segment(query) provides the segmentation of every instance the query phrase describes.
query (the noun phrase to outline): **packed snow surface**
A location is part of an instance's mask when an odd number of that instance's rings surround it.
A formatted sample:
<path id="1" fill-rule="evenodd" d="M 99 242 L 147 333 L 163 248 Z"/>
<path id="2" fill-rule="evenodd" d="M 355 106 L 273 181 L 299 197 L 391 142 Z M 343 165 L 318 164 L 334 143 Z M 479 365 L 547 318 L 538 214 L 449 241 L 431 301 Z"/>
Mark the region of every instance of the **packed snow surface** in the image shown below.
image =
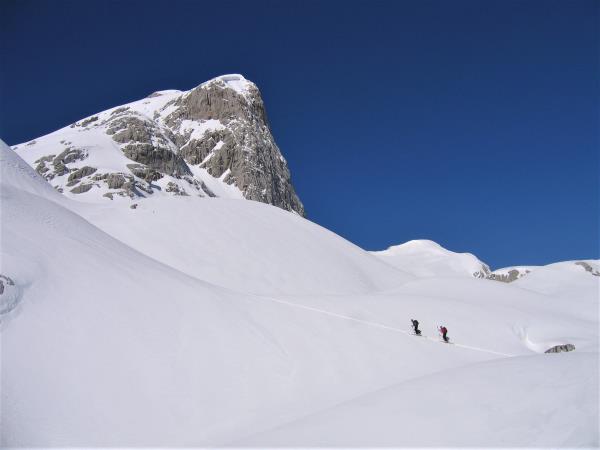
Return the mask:
<path id="1" fill-rule="evenodd" d="M 58 194 L 12 151 L 1 144 L 1 274 L 15 282 L 9 292 L 14 307 L 0 315 L 1 349 L 1 446 L 6 447 L 187 447 L 232 445 L 273 446 L 568 446 L 598 446 L 598 277 L 576 265 L 542 268 L 510 284 L 464 276 L 418 277 L 385 262 L 311 222 L 271 206 L 243 200 L 187 198 L 141 202 L 137 209 L 84 204 Z M 569 342 L 577 347 L 574 353 L 543 354 L 549 347 Z M 446 325 L 452 344 L 440 343 L 436 327 Z M 410 321 L 417 317 L 424 336 L 411 336 Z"/>

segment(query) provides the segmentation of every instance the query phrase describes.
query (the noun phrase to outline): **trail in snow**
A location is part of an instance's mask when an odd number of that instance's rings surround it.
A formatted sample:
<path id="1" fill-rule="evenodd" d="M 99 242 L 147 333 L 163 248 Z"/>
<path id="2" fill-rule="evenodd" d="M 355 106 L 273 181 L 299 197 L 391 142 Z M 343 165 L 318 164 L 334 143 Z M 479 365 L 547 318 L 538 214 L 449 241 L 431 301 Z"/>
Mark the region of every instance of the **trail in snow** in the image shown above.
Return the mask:
<path id="1" fill-rule="evenodd" d="M 253 298 L 261 299 L 294 307 L 330 316 L 363 324 L 369 326 L 388 330 L 401 333 L 410 337 L 413 333 L 402 329 L 371 321 L 360 319 L 345 315 L 336 313 L 321 309 L 284 300 L 261 296 L 254 296 Z M 508 357 L 513 357 L 518 355 L 509 354 L 467 345 L 451 342 L 454 346 L 470 350 L 488 353 Z M 420 338 L 429 340 L 436 343 L 440 343 L 442 342 L 432 337 L 424 336 L 420 336 Z"/>

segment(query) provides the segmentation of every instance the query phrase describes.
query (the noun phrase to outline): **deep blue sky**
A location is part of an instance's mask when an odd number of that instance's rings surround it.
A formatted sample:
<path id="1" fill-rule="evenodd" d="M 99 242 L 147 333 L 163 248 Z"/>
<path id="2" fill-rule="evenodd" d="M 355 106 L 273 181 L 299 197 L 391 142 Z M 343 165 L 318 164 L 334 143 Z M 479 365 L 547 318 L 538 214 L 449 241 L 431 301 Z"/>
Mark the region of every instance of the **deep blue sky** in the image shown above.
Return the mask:
<path id="1" fill-rule="evenodd" d="M 169 88 L 187 89 L 222 73 L 241 73 L 258 84 L 264 96 L 274 136 L 289 163 L 295 187 L 305 205 L 309 218 L 367 249 L 379 249 L 411 239 L 431 238 L 453 251 L 471 251 L 495 268 L 515 264 L 544 264 L 559 260 L 599 257 L 599 1 L 340 1 L 59 1 L 1 1 L 0 6 L 0 136 L 11 145 L 40 136 L 90 114 Z"/>

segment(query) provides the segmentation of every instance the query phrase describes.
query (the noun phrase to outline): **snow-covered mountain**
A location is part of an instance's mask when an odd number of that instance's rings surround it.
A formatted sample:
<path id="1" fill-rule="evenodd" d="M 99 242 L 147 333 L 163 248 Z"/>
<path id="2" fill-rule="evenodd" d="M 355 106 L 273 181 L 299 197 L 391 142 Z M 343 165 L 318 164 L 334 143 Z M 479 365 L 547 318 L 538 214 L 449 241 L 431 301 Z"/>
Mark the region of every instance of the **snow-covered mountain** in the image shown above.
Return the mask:
<path id="1" fill-rule="evenodd" d="M 536 282 L 524 287 L 466 276 L 414 278 L 295 214 L 255 202 L 189 197 L 164 198 L 152 211 L 150 202 L 133 211 L 108 202 L 103 205 L 78 202 L 58 193 L 16 154 L 0 144 L 2 235 L 0 267 L 4 289 L 0 293 L 2 446 L 87 447 L 116 446 L 211 446 L 227 445 L 278 446 L 328 445 L 395 446 L 598 446 L 598 279 L 587 270 L 571 271 L 565 290 L 552 288 L 556 274 L 539 269 Z M 133 239 L 143 223 L 171 237 L 198 204 L 207 222 L 194 218 L 186 234 L 197 228 L 221 228 L 223 232 L 187 241 L 187 252 L 166 250 L 177 241 L 155 234 Z M 255 252 L 263 258 L 264 281 L 260 270 L 240 279 Z M 575 354 L 543 355 L 543 351 L 565 342 L 576 346 Z M 439 324 L 447 325 L 452 345 L 440 343 L 435 332 Z M 424 337 L 411 336 L 409 319 L 419 318 Z M 244 230 L 228 225 L 240 222 L 251 228 L 245 236 L 235 237 Z M 203 268 L 187 267 L 206 251 Z M 214 276 L 220 265 L 227 268 L 222 276 Z M 329 283 L 317 273 L 329 274 L 334 280 Z M 112 217 L 116 211 L 130 214 Z M 306 271 L 295 279 L 290 274 Z"/>
<path id="2" fill-rule="evenodd" d="M 291 184 L 289 170 L 270 133 L 258 88 L 237 74 L 219 77 L 187 92 L 161 91 L 139 101 L 100 113 L 12 150 L 0 141 L 0 312 L 1 360 L 0 446 L 7 447 L 68 447 L 329 446 L 596 446 L 600 443 L 598 427 L 598 333 L 600 270 L 597 260 L 574 261 L 533 268 L 517 268 L 516 278 L 509 268 L 491 273 L 488 266 L 471 254 L 454 253 L 431 241 L 412 241 L 381 252 L 368 252 L 304 218 L 304 210 Z M 569 344 L 576 353 L 547 355 L 545 350 Z M 451 344 L 441 343 L 436 331 L 441 324 L 448 328 Z M 409 323 L 414 317 L 421 322 L 422 337 L 413 336 Z M 496 283 L 506 272 L 509 283 Z"/>
<path id="3" fill-rule="evenodd" d="M 419 277 L 448 276 L 469 276 L 477 278 L 487 278 L 491 273 L 489 267 L 470 253 L 456 253 L 446 249 L 431 240 L 412 240 L 403 244 L 392 246 L 385 250 L 370 252 L 374 255 L 391 265 Z"/>
<path id="4" fill-rule="evenodd" d="M 257 86 L 240 75 L 224 75 L 208 81 L 189 91 L 170 90 L 157 92 L 144 99 L 107 110 L 83 119 L 50 134 L 12 148 L 58 190 L 70 197 L 92 202 L 124 202 L 133 206 L 146 197 L 175 196 L 190 196 L 252 199 L 304 215 L 304 208 L 293 188 L 287 163 L 275 143 L 269 127 L 263 101 Z"/>

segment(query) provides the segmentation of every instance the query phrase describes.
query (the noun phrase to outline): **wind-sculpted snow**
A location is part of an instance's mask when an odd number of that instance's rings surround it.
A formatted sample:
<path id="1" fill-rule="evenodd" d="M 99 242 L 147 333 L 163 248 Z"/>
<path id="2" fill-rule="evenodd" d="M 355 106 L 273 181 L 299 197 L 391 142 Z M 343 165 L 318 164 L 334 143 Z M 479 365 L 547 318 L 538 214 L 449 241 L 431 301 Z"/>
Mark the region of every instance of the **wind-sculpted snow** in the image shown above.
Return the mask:
<path id="1" fill-rule="evenodd" d="M 591 301 L 590 285 L 548 295 L 528 288 L 469 277 L 415 279 L 293 213 L 252 201 L 171 197 L 155 209 L 141 201 L 138 209 L 83 204 L 58 194 L 8 148 L 0 144 L 1 273 L 19 288 L 18 305 L 0 318 L 2 346 L 0 388 L 1 447 L 213 447 L 230 444 L 281 445 L 456 445 L 569 446 L 598 444 L 597 411 L 598 302 Z M 574 352 L 536 355 L 552 345 L 575 344 Z M 410 318 L 419 318 L 424 337 L 410 335 Z M 448 327 L 451 344 L 441 343 L 436 330 L 441 323 Z M 583 275 L 598 280 L 583 267 L 573 265 Z M 538 283 L 554 274 L 540 272 Z"/>

